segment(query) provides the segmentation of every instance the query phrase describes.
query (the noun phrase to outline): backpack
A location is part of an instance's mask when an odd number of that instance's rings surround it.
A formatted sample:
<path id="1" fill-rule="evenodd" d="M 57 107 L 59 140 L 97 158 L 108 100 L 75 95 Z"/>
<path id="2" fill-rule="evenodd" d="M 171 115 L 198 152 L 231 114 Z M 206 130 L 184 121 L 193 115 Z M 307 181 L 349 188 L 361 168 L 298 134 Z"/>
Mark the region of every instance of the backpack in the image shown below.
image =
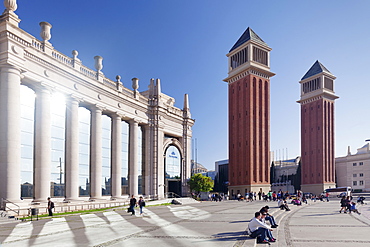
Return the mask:
<path id="1" fill-rule="evenodd" d="M 147 206 L 146 205 L 145 201 L 141 201 L 141 206 L 143 207 Z"/>
<path id="2" fill-rule="evenodd" d="M 51 203 L 50 207 L 53 208 L 54 208 L 54 202 L 51 202 Z"/>

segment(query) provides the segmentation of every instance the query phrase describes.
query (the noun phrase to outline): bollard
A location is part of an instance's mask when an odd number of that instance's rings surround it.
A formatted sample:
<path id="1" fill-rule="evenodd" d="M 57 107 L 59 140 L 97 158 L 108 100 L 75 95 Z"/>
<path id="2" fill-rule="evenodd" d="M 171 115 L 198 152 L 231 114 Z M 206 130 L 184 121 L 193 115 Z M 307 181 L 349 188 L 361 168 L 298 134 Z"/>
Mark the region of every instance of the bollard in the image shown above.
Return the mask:
<path id="1" fill-rule="evenodd" d="M 39 209 L 37 208 L 31 208 L 31 222 L 32 220 L 32 216 L 36 216 L 35 215 L 37 216 L 37 220 L 38 222 L 38 217 Z"/>

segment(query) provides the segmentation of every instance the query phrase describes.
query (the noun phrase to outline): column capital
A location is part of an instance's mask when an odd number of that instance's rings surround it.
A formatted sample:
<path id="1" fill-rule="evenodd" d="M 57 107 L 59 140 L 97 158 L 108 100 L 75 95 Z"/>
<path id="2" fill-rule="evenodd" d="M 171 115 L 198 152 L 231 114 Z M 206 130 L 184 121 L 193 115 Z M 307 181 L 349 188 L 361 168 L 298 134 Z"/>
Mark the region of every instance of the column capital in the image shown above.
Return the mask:
<path id="1" fill-rule="evenodd" d="M 93 110 L 98 110 L 103 111 L 107 109 L 103 106 L 98 104 L 94 104 L 90 106 L 90 109 Z"/>
<path id="2" fill-rule="evenodd" d="M 49 85 L 44 82 L 40 82 L 40 84 L 33 87 L 33 88 L 37 94 L 37 92 L 49 92 L 50 94 L 54 92 L 55 92 L 55 87 Z"/>
<path id="3" fill-rule="evenodd" d="M 19 76 L 22 72 L 25 72 L 21 70 L 23 69 L 20 69 L 20 68 L 13 65 L 7 64 L 1 64 L 0 67 L 0 72 L 6 72 L 3 70 L 17 70 L 15 71 L 19 72 Z"/>
<path id="4" fill-rule="evenodd" d="M 83 98 L 79 96 L 74 94 L 69 94 L 71 95 L 66 95 L 66 101 L 72 101 L 70 102 L 74 101 L 77 101 L 78 103 L 83 102 Z"/>
<path id="5" fill-rule="evenodd" d="M 120 112 L 116 111 L 118 112 L 113 112 L 109 114 L 112 118 L 121 118 L 121 120 L 125 118 L 127 116 L 122 112 Z"/>
<path id="6" fill-rule="evenodd" d="M 138 118 L 132 118 L 134 119 L 130 119 L 128 120 L 129 124 L 139 124 L 140 122 Z"/>

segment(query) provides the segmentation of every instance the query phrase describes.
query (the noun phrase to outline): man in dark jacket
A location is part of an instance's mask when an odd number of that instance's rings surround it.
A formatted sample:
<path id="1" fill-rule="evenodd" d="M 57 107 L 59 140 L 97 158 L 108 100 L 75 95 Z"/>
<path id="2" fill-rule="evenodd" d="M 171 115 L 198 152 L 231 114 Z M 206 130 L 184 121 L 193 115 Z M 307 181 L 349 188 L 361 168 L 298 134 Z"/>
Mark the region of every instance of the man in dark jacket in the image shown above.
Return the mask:
<path id="1" fill-rule="evenodd" d="M 135 212 L 134 207 L 136 206 L 137 202 L 136 197 L 135 199 L 134 195 L 132 195 L 130 201 L 130 206 L 128 212 L 129 212 L 133 213 L 130 215 L 135 215 Z"/>
<path id="2" fill-rule="evenodd" d="M 47 206 L 48 210 L 49 216 L 53 216 L 53 212 L 52 211 L 54 207 L 54 202 L 51 201 L 50 197 L 47 198 L 48 202 L 48 208 Z"/>

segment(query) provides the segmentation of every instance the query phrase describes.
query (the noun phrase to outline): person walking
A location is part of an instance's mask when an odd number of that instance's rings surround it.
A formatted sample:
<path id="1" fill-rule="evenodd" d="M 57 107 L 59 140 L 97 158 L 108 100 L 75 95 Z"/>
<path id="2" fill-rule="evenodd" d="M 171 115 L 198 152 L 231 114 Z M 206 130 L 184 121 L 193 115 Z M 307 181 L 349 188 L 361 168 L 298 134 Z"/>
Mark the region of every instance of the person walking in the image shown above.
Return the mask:
<path id="1" fill-rule="evenodd" d="M 340 201 L 341 208 L 339 212 L 340 212 L 341 214 L 343 209 L 344 213 L 346 213 L 347 205 L 346 197 L 344 196 L 343 196 Z"/>
<path id="2" fill-rule="evenodd" d="M 131 215 L 135 215 L 135 211 L 134 208 L 137 204 L 137 201 L 135 197 L 133 196 L 135 195 L 132 195 L 130 200 L 130 204 L 128 212 L 131 212 Z"/>
<path id="3" fill-rule="evenodd" d="M 140 215 L 143 215 L 143 207 L 147 206 L 146 205 L 146 204 L 142 196 L 140 196 L 138 203 L 140 211 Z"/>
<path id="4" fill-rule="evenodd" d="M 347 196 L 346 199 L 346 209 L 345 213 L 347 213 L 347 210 L 350 214 L 351 212 L 351 201 L 350 196 Z"/>
<path id="5" fill-rule="evenodd" d="M 53 216 L 53 212 L 52 211 L 54 207 L 54 202 L 52 202 L 50 197 L 47 198 L 48 202 L 48 206 L 47 207 L 49 216 Z"/>

